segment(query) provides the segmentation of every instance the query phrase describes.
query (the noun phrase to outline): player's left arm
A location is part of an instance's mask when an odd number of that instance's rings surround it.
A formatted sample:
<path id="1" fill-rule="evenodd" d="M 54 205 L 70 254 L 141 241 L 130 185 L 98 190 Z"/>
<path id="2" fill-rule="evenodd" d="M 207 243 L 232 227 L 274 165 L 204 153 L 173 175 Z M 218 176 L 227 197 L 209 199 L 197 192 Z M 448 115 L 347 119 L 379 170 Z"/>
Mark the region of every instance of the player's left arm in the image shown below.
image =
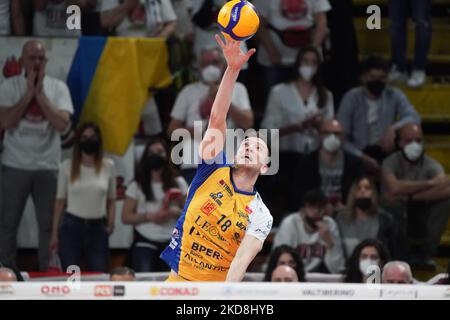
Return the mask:
<path id="1" fill-rule="evenodd" d="M 203 139 L 200 145 L 200 157 L 205 160 L 213 159 L 223 150 L 225 138 L 226 124 L 227 115 L 230 108 L 233 91 L 240 71 L 242 67 L 255 52 L 255 49 L 251 49 L 247 53 L 243 53 L 240 48 L 240 42 L 233 40 L 226 40 L 225 44 L 217 34 L 216 39 L 222 49 L 224 55 L 227 62 L 227 68 L 223 76 L 212 107 L 208 126 Z"/>
<path id="2" fill-rule="evenodd" d="M 235 257 L 232 262 L 226 278 L 226 282 L 239 282 L 243 279 L 247 269 L 250 264 L 256 256 L 261 250 L 263 246 L 263 242 L 255 237 L 251 235 L 246 235 L 240 245 Z"/>

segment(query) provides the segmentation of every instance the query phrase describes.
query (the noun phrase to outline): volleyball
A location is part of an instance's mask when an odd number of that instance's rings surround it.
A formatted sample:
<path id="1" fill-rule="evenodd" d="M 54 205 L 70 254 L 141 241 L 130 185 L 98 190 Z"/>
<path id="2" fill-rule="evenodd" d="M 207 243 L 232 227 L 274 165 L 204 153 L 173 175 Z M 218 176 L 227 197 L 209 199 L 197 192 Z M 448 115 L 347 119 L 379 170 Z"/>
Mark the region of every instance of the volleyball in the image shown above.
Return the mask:
<path id="1" fill-rule="evenodd" d="M 238 41 L 244 41 L 249 39 L 257 32 L 260 22 L 259 16 L 254 6 L 246 0 L 234 0 L 226 3 L 224 5 L 221 9 L 218 15 L 217 21 L 220 29 L 226 38 L 228 37 Z"/>

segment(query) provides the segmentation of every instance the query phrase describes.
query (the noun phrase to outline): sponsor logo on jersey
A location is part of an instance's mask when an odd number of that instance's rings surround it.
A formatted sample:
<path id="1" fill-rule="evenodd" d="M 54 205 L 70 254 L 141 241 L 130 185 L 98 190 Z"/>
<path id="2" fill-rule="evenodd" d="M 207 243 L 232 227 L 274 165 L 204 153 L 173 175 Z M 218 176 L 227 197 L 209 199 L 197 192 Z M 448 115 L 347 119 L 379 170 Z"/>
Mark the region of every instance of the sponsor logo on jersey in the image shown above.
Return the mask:
<path id="1" fill-rule="evenodd" d="M 216 205 L 210 200 L 208 199 L 202 206 L 200 210 L 206 215 L 208 216 L 216 209 Z"/>

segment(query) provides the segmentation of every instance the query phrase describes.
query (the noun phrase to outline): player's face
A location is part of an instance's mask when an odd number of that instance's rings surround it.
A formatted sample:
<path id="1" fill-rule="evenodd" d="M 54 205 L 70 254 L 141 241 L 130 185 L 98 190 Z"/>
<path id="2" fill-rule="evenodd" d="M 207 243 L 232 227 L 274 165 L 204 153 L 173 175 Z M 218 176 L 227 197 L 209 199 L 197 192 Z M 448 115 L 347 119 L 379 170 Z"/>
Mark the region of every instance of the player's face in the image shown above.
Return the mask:
<path id="1" fill-rule="evenodd" d="M 268 169 L 267 165 L 268 161 L 268 147 L 262 139 L 255 137 L 247 137 L 241 144 L 237 153 L 236 158 L 236 165 L 239 167 L 243 167 L 247 168 L 252 169 L 260 173 L 265 173 Z"/>

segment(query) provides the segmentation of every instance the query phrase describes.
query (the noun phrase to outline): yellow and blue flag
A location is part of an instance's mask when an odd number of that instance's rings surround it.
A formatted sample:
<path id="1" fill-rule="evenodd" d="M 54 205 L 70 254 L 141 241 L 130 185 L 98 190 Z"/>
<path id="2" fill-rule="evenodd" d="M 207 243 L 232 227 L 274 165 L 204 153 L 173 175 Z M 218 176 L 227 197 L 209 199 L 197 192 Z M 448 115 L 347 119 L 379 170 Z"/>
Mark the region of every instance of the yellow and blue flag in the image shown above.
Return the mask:
<path id="1" fill-rule="evenodd" d="M 138 127 L 141 113 L 149 95 L 149 88 L 160 88 L 169 85 L 171 81 L 171 76 L 168 64 L 169 56 L 165 40 L 157 38 L 86 37 L 81 37 L 67 80 L 75 110 L 74 123 L 91 121 L 97 123 L 101 129 L 104 142 L 104 150 L 108 152 L 123 155 L 126 151 Z"/>

